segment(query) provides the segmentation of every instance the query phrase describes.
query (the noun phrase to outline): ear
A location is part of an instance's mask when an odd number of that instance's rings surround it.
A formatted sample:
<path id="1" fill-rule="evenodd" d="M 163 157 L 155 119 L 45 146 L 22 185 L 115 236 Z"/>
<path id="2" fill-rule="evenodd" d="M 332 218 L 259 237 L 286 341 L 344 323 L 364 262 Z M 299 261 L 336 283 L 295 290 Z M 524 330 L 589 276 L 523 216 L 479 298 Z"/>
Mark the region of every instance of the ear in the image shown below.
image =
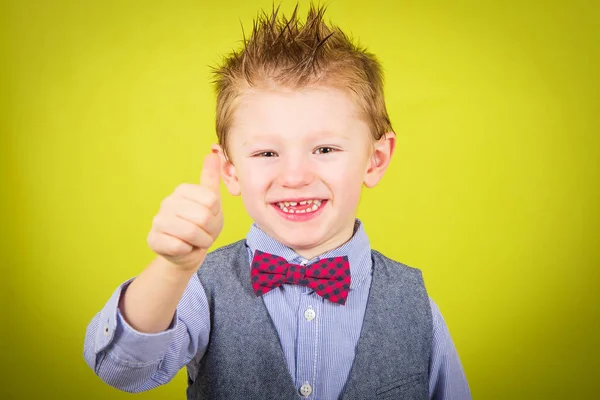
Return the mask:
<path id="1" fill-rule="evenodd" d="M 211 151 L 219 156 L 221 161 L 221 175 L 223 179 L 225 185 L 231 195 L 236 196 L 240 195 L 241 191 L 238 178 L 233 164 L 227 156 L 221 146 L 217 144 L 213 144 L 211 147 Z"/>
<path id="2" fill-rule="evenodd" d="M 379 139 L 374 145 L 374 147 L 368 163 L 364 178 L 364 183 L 366 187 L 371 188 L 377 185 L 382 178 L 391 160 L 396 144 L 396 135 L 392 132 L 388 132 Z"/>

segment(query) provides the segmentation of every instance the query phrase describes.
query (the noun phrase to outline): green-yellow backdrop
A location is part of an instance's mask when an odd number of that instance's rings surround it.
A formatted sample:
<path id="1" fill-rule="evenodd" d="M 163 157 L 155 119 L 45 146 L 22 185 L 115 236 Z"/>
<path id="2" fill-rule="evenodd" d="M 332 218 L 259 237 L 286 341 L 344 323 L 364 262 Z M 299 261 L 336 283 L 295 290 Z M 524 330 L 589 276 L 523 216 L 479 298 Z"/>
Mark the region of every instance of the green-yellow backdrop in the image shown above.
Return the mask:
<path id="1" fill-rule="evenodd" d="M 329 18 L 378 55 L 385 69 L 388 106 L 398 138 L 398 150 L 382 185 L 365 193 L 359 212 L 374 247 L 407 264 L 422 269 L 430 295 L 438 303 L 450 329 L 475 399 L 598 399 L 599 258 L 599 85 L 600 13 L 592 1 L 350 1 L 329 1 Z M 1 399 L 57 398 L 126 399 L 132 396 L 103 384 L 83 362 L 83 340 L 86 325 L 120 283 L 140 272 L 153 257 L 145 239 L 161 200 L 182 182 L 198 182 L 203 157 L 214 140 L 214 101 L 209 67 L 241 42 L 241 23 L 248 29 L 259 8 L 271 8 L 271 1 L 1 1 L 0 52 L 1 211 L 2 318 Z M 217 246 L 245 236 L 250 223 L 238 198 L 225 197 L 226 224 Z M 170 384 L 134 398 L 141 399 L 183 398 L 186 384 L 183 370 Z M 282 7 L 287 14 L 295 3 L 285 0 Z M 308 3 L 301 2 L 302 15 Z"/>

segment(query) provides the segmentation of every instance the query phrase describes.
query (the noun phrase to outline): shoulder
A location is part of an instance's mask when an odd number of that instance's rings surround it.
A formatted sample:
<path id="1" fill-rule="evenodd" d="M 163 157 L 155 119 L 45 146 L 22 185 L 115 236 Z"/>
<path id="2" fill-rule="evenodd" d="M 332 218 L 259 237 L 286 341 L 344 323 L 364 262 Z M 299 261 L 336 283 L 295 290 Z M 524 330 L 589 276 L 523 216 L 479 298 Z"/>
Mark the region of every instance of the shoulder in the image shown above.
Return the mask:
<path id="1" fill-rule="evenodd" d="M 248 256 L 245 240 L 240 240 L 216 249 L 208 253 L 199 268 L 197 272 L 198 277 L 202 279 L 213 277 L 229 275 L 234 272 L 233 269 L 240 264 L 240 260 L 246 260 Z"/>
<path id="2" fill-rule="evenodd" d="M 380 269 L 385 269 L 386 273 L 395 275 L 399 275 L 403 279 L 411 283 L 419 284 L 423 284 L 423 279 L 421 270 L 417 268 L 409 266 L 386 256 L 382 253 L 376 250 L 372 250 L 372 255 L 374 267 L 379 266 Z"/>
<path id="3" fill-rule="evenodd" d="M 430 296 L 429 301 L 432 315 L 434 335 L 438 338 L 438 342 L 445 342 L 449 334 L 447 325 L 438 305 L 434 301 Z"/>
<path id="4" fill-rule="evenodd" d="M 209 252 L 197 272 L 197 276 L 206 292 L 210 302 L 215 293 L 234 293 L 240 290 L 240 286 L 242 286 L 242 292 L 245 284 L 250 282 L 249 272 L 249 257 L 247 248 L 244 240 L 240 240 Z"/>
<path id="5" fill-rule="evenodd" d="M 240 240 L 235 242 L 218 248 L 208 253 L 200 269 L 213 268 L 217 265 L 221 265 L 230 261 L 238 257 L 242 252 L 246 250 L 245 240 Z"/>

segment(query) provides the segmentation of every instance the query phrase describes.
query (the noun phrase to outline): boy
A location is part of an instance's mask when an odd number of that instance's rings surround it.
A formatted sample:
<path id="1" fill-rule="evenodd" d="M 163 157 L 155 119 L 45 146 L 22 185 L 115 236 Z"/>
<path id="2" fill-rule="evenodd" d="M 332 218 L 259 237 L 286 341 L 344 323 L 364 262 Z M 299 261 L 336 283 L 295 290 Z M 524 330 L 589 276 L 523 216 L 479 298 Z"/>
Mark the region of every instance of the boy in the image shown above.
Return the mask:
<path id="1" fill-rule="evenodd" d="M 340 30 L 323 23 L 324 8 L 311 8 L 305 23 L 300 23 L 295 10 L 290 20 L 276 14 L 260 17 L 242 51 L 232 54 L 216 72 L 218 144 L 205 159 L 199 185 L 183 184 L 162 202 L 147 239 L 157 257 L 138 277 L 121 285 L 88 326 L 84 353 L 87 363 L 107 383 L 128 392 L 142 392 L 168 382 L 185 365 L 188 373 L 187 399 L 360 399 L 383 398 L 420 399 L 470 399 L 470 393 L 459 360 L 439 310 L 426 293 L 420 271 L 396 262 L 371 249 L 361 222 L 355 218 L 362 186 L 374 187 L 383 176 L 394 152 L 395 140 L 385 106 L 379 65 L 373 56 L 351 44 Z M 246 239 L 206 254 L 224 226 L 219 189 L 221 177 L 230 195 L 241 195 L 246 210 L 254 222 Z"/>

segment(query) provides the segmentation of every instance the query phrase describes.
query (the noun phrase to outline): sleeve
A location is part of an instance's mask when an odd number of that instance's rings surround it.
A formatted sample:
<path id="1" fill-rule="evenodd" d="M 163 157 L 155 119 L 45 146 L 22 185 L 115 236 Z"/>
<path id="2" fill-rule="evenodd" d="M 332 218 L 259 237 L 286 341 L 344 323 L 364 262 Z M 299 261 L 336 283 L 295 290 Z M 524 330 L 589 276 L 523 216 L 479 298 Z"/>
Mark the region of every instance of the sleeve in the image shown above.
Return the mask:
<path id="1" fill-rule="evenodd" d="M 430 304 L 432 312 L 433 322 L 433 330 L 432 353 L 430 363 L 430 372 L 429 391 L 431 400 L 471 400 L 470 390 L 458 355 L 445 322 L 437 306 L 430 297 Z"/>
<path id="2" fill-rule="evenodd" d="M 178 305 L 173 319 L 168 329 L 157 334 L 148 334 L 137 331 L 128 324 L 120 314 L 118 307 L 120 297 L 132 280 L 127 281 L 118 287 L 101 311 L 95 315 L 87 327 L 84 344 L 84 357 L 87 363 L 104 382 L 118 389 L 133 393 L 146 391 L 169 382 L 177 373 L 182 368 L 193 359 L 199 360 L 204 354 L 208 345 L 210 330 L 210 320 L 208 304 L 205 292 L 196 274 L 191 279 Z"/>

